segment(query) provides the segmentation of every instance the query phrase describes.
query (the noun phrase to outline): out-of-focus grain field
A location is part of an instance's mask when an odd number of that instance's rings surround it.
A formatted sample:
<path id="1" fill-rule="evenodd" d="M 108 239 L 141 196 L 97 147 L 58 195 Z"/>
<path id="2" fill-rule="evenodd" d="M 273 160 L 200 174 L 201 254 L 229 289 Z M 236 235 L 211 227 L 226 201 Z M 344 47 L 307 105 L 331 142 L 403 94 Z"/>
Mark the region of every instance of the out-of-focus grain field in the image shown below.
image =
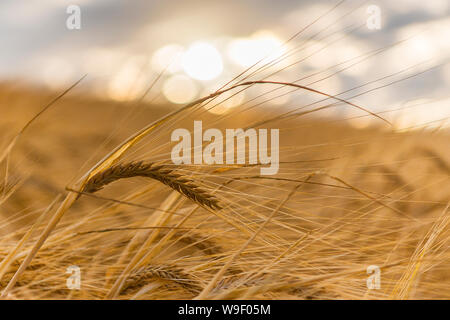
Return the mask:
<path id="1" fill-rule="evenodd" d="M 274 176 L 260 177 L 259 166 L 205 165 L 175 166 L 170 161 L 170 134 L 174 128 L 192 128 L 192 121 L 201 119 L 213 128 L 236 128 L 249 126 L 272 115 L 274 109 L 242 111 L 237 108 L 230 116 L 206 114 L 202 108 L 185 111 L 143 138 L 120 158 L 119 163 L 141 160 L 162 163 L 215 197 L 221 205 L 221 210 L 202 206 L 157 180 L 139 177 L 116 181 L 95 194 L 83 194 L 66 209 L 59 222 L 23 270 L 19 268 L 57 212 L 63 198 L 74 193 L 65 188 L 75 188 L 77 180 L 126 138 L 146 125 L 168 113 L 168 107 L 128 102 L 99 101 L 86 96 L 76 87 L 33 122 L 21 136 L 1 164 L 0 233 L 0 287 L 6 298 L 55 299 L 165 299 L 215 298 L 252 299 L 450 299 L 449 209 L 450 139 L 447 129 L 420 129 L 399 131 L 378 121 L 374 126 L 358 129 L 346 121 L 328 118 L 304 117 L 280 119 L 261 127 L 280 128 L 280 171 Z M 0 85 L 0 125 L 2 152 L 30 118 L 39 112 L 58 93 L 9 84 Z M 80 290 L 68 290 L 66 269 L 77 265 L 82 273 Z M 368 266 L 379 266 L 381 285 L 380 289 L 367 289 Z M 14 285 L 7 287 L 15 273 Z"/>

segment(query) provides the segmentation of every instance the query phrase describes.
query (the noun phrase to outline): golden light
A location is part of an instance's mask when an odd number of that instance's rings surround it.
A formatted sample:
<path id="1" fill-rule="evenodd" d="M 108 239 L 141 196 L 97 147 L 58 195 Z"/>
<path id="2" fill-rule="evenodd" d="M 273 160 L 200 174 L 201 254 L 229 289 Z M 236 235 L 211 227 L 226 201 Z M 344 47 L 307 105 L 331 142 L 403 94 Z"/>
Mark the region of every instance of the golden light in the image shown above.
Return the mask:
<path id="1" fill-rule="evenodd" d="M 191 77 L 198 80 L 211 80 L 217 77 L 222 73 L 223 69 L 223 63 L 221 55 L 215 47 L 207 43 L 203 42 L 197 42 L 190 46 L 188 50 L 184 53 L 182 61 L 183 68 L 186 73 Z"/>
<path id="2" fill-rule="evenodd" d="M 250 38 L 242 38 L 232 41 L 228 47 L 228 54 L 231 60 L 238 65 L 244 67 L 249 67 L 259 61 L 267 57 L 271 59 L 281 56 L 286 50 L 286 49 L 282 47 L 282 41 L 274 34 L 268 31 L 259 31 L 251 36 Z"/>
<path id="3" fill-rule="evenodd" d="M 101 77 L 110 75 L 118 71 L 122 64 L 125 59 L 126 61 L 128 54 L 120 49 L 94 48 L 86 51 L 83 57 L 83 66 L 84 72 L 97 76 L 101 76 Z"/>
<path id="4" fill-rule="evenodd" d="M 185 50 L 183 46 L 176 44 L 169 44 L 157 50 L 153 55 L 151 61 L 152 69 L 159 73 L 165 70 L 168 72 L 173 74 L 182 70 L 182 59 L 184 51 Z"/>
<path id="5" fill-rule="evenodd" d="M 217 115 L 224 114 L 230 111 L 234 108 L 240 105 L 244 102 L 245 96 L 245 92 L 241 92 L 237 94 L 235 92 L 229 91 L 222 94 L 215 100 L 210 103 L 205 105 L 204 108 L 209 112 Z M 210 90 L 205 90 L 202 94 L 202 96 L 206 96 L 210 94 L 216 90 L 212 89 Z M 219 87 L 221 86 L 217 86 L 216 89 Z"/>
<path id="6" fill-rule="evenodd" d="M 329 50 L 321 50 L 324 46 L 324 44 L 318 41 L 314 40 L 309 40 L 306 44 L 306 48 L 304 48 L 304 56 L 308 58 L 304 61 L 304 65 L 305 65 L 314 70 L 319 70 L 333 65 L 342 61 L 337 61 L 336 54 L 330 54 Z"/>
<path id="7" fill-rule="evenodd" d="M 258 99 L 250 104 L 257 104 L 261 103 L 265 106 L 281 106 L 286 104 L 290 101 L 293 96 L 294 88 L 281 85 L 274 85 L 272 86 L 264 85 L 252 87 L 251 96 Z M 279 82 L 285 82 L 287 79 L 277 75 L 274 75 L 267 78 L 266 80 L 270 81 Z"/>
<path id="8" fill-rule="evenodd" d="M 263 101 L 267 101 L 268 102 L 264 104 L 266 105 L 277 106 L 283 106 L 287 104 L 291 99 L 292 94 L 289 92 L 293 90 L 292 89 L 291 87 L 286 87 L 281 90 L 274 91 L 269 93 L 265 92 L 260 92 L 265 95 L 262 97 Z"/>
<path id="9" fill-rule="evenodd" d="M 392 53 L 389 58 L 388 68 L 392 68 L 397 67 L 397 69 L 406 68 L 414 64 L 430 59 L 446 59 L 450 51 L 450 44 L 448 40 L 448 30 L 450 26 L 450 18 L 446 18 L 434 22 L 409 25 L 400 29 L 396 35 L 398 40 L 408 39 L 405 43 L 397 47 L 393 48 Z"/>
<path id="10" fill-rule="evenodd" d="M 196 97 L 198 92 L 197 88 L 195 84 L 189 77 L 182 75 L 176 75 L 167 79 L 164 83 L 162 92 L 167 99 L 168 100 L 173 103 L 180 104 L 187 103 L 191 101 Z"/>
<path id="11" fill-rule="evenodd" d="M 367 74 L 371 65 L 373 62 L 365 60 L 362 57 L 364 53 L 369 51 L 370 49 L 358 40 L 352 38 L 350 39 L 341 41 L 332 47 L 335 58 L 334 63 L 338 64 L 344 62 L 346 62 L 339 67 L 341 69 L 343 74 L 355 77 L 361 77 Z M 354 65 L 357 61 L 358 63 Z"/>
<path id="12" fill-rule="evenodd" d="M 407 102 L 402 105 L 403 108 L 395 114 L 394 126 L 399 129 L 415 128 L 416 126 L 425 125 L 432 127 L 438 127 L 444 125 L 444 127 L 448 116 L 448 112 L 446 112 L 450 99 L 440 99 L 434 101 L 430 99 L 423 98 L 419 99 L 415 99 Z"/>
<path id="13" fill-rule="evenodd" d="M 110 82 L 108 86 L 108 96 L 113 99 L 121 101 L 125 101 L 134 99 L 144 88 L 146 84 L 145 78 L 142 73 L 143 58 L 139 56 L 133 56 L 123 63 L 118 71 L 114 76 Z"/>
<path id="14" fill-rule="evenodd" d="M 46 85 L 52 88 L 57 88 L 60 86 L 64 85 L 68 82 L 71 81 L 75 73 L 73 66 L 66 60 L 55 57 L 44 62 L 44 65 L 42 77 Z"/>

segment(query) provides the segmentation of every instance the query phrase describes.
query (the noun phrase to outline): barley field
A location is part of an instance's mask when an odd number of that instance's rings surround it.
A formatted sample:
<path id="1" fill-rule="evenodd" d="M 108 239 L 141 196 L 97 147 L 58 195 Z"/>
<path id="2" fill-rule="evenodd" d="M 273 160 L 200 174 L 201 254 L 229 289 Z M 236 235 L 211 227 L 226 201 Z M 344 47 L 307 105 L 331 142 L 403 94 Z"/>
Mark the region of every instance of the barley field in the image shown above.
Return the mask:
<path id="1" fill-rule="evenodd" d="M 319 55 L 319 51 L 306 48 L 315 38 L 302 38 L 304 31 L 300 22 L 299 32 L 287 39 L 288 50 L 275 57 L 267 56 L 220 82 L 219 86 L 184 103 L 161 99 L 166 69 L 140 86 L 127 87 L 127 98 L 100 97 L 92 92 L 89 72 L 58 87 L 47 87 L 9 79 L 0 83 L 0 288 L 2 299 L 402 299 L 450 299 L 450 147 L 450 132 L 445 121 L 449 111 L 448 98 L 433 92 L 411 103 L 401 96 L 395 105 L 383 105 L 371 101 L 415 77 L 420 83 L 430 70 L 447 68 L 446 60 L 407 64 L 380 74 L 357 76 L 358 82 L 339 89 L 332 80 L 351 68 L 361 68 L 365 59 L 377 58 L 404 44 L 395 42 L 333 64 L 283 75 L 283 71 Z M 225 162 L 225 148 L 214 149 L 215 163 L 173 163 L 174 129 L 185 129 L 189 134 L 188 154 L 194 156 L 197 144 L 204 151 L 209 143 L 205 138 L 196 144 L 195 133 L 201 135 L 209 128 L 223 133 L 234 128 L 268 130 L 268 142 L 279 129 L 279 147 L 275 150 L 274 139 L 262 148 L 260 139 L 243 150 L 244 163 Z M 354 25 L 347 15 L 355 12 L 351 5 L 343 13 L 330 4 L 330 11 L 321 11 L 324 18 L 330 12 L 337 17 L 329 24 L 336 27 L 337 18 Z M 262 173 L 273 163 L 261 162 L 261 149 L 272 156 L 279 154 L 278 170 L 268 175 Z M 326 22 L 314 20 L 308 26 L 322 33 L 319 37 L 335 35 Z M 433 114 L 435 118 L 404 124 L 404 119 L 418 111 Z M 337 37 L 321 50 L 333 56 L 333 44 L 342 43 Z M 203 132 L 195 132 L 194 121 L 201 121 Z M 349 33 L 347 24 L 337 27 Z M 414 86 L 406 87 L 408 93 L 416 90 Z M 252 153 L 259 160 L 251 164 Z M 290 94 L 290 101 L 279 100 Z"/>

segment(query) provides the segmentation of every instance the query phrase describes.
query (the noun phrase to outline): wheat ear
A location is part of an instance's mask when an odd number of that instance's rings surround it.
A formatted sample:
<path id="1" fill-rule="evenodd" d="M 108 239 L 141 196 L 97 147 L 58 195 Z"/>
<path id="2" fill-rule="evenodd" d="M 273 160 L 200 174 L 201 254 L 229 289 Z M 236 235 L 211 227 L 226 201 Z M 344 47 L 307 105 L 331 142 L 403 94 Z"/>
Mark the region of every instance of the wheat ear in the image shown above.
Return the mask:
<path id="1" fill-rule="evenodd" d="M 162 266 L 156 267 L 152 266 L 148 266 L 138 270 L 130 275 L 127 279 L 121 291 L 124 293 L 130 290 L 138 288 L 143 286 L 150 279 L 159 279 L 175 283 L 193 293 L 197 294 L 201 291 L 201 287 L 187 275 L 187 274 L 176 268 L 168 266 Z"/>
<path id="2" fill-rule="evenodd" d="M 177 191 L 188 198 L 201 205 L 206 206 L 212 209 L 221 209 L 217 199 L 206 191 L 202 189 L 191 180 L 162 165 L 156 165 L 150 162 L 139 161 L 122 164 L 118 164 L 96 174 L 87 182 L 83 189 L 83 192 L 94 193 L 100 190 L 105 186 L 115 181 L 122 179 L 136 177 L 147 177 L 159 181 L 164 184 Z"/>

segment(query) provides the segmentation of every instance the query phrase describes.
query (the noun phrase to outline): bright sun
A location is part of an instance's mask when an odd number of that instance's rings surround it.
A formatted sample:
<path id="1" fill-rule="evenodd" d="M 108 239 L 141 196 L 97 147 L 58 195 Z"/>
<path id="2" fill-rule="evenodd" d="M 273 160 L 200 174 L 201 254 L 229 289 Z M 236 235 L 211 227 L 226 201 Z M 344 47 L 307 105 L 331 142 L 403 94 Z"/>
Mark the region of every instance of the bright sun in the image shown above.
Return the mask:
<path id="1" fill-rule="evenodd" d="M 223 69 L 223 63 L 221 55 L 215 47 L 207 43 L 203 42 L 198 42 L 191 45 L 188 49 L 183 56 L 183 60 L 182 63 L 184 71 L 191 77 L 198 80 L 211 80 L 217 77 L 222 73 Z"/>

